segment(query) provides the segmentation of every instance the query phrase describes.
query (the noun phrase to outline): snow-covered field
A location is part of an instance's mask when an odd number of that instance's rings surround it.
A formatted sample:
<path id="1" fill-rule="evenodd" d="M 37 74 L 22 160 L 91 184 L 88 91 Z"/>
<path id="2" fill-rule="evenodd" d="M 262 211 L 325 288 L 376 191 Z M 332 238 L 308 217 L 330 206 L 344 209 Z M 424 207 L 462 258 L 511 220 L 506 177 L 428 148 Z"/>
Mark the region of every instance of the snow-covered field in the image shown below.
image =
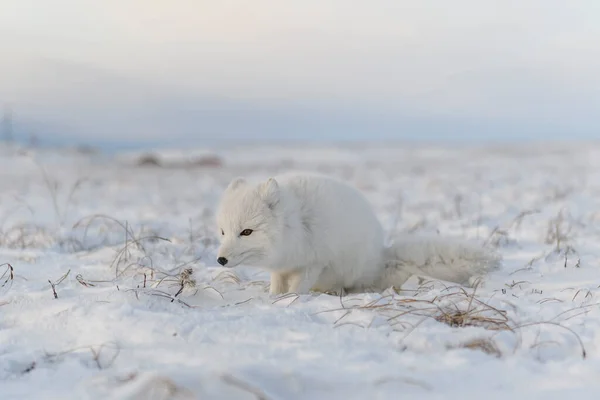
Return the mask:
<path id="1" fill-rule="evenodd" d="M 244 147 L 216 151 L 225 165 L 185 167 L 184 153 L 165 152 L 171 166 L 135 166 L 135 155 L 103 156 L 54 151 L 16 152 L 4 149 L 0 159 L 0 264 L 0 315 L 0 399 L 537 399 L 600 399 L 600 145 L 523 145 L 445 149 L 441 147 L 363 146 L 340 148 L 290 147 Z M 221 269 L 215 261 L 216 231 L 211 220 L 220 194 L 232 176 L 265 177 L 289 169 L 320 171 L 344 178 L 361 188 L 371 200 L 387 230 L 468 238 L 498 249 L 504 258 L 503 266 L 474 291 L 439 282 L 411 279 L 401 291 L 340 297 L 323 294 L 270 298 L 267 273 L 252 268 Z"/>

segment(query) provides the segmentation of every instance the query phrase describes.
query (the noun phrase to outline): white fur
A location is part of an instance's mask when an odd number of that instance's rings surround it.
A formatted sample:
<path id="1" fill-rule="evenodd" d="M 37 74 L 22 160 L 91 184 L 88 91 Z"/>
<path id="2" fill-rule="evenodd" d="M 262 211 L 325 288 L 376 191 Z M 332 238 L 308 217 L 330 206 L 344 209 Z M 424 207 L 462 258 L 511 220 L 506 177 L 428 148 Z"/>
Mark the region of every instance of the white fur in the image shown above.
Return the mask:
<path id="1" fill-rule="evenodd" d="M 498 260 L 481 248 L 465 243 L 437 239 L 419 240 L 414 238 L 398 240 L 389 248 L 385 248 L 383 229 L 370 204 L 358 190 L 340 181 L 325 176 L 286 174 L 259 184 L 248 183 L 242 178 L 233 179 L 223 195 L 217 215 L 217 221 L 221 243 L 217 256 L 227 258 L 227 268 L 242 264 L 263 267 L 271 272 L 271 295 L 290 292 L 307 293 L 311 290 L 356 292 L 365 291 L 381 291 L 391 286 L 398 288 L 414 273 L 463 284 L 496 266 Z M 239 235 L 245 228 L 254 230 L 250 236 Z"/>

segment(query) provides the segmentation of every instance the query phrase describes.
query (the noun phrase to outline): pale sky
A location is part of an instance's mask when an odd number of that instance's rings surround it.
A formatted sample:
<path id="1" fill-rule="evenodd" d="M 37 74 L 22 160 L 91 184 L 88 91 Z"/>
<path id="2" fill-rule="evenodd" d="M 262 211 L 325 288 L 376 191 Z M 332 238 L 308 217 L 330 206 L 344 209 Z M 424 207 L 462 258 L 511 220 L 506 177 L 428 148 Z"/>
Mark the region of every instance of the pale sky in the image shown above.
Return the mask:
<path id="1" fill-rule="evenodd" d="M 37 133 L 42 140 L 73 140 L 100 143 L 202 144 L 206 140 L 271 140 L 409 139 L 416 138 L 453 140 L 541 138 L 600 138 L 600 1 L 596 0 L 412 0 L 254 0 L 250 1 L 212 0 L 0 0 L 0 102 L 14 109 L 16 130 Z"/>

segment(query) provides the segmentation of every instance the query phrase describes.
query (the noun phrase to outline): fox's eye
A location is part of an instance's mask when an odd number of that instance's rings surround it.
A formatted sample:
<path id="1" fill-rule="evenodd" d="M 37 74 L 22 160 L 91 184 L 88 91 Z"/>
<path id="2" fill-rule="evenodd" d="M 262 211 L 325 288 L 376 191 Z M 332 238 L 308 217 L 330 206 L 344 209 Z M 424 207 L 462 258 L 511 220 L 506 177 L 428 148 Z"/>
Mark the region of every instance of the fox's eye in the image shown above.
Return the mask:
<path id="1" fill-rule="evenodd" d="M 224 237 L 224 232 L 222 228 L 221 231 L 221 233 Z"/>
<path id="2" fill-rule="evenodd" d="M 254 231 L 251 229 L 244 229 L 240 234 L 240 236 L 247 236 L 252 235 L 250 234 Z"/>

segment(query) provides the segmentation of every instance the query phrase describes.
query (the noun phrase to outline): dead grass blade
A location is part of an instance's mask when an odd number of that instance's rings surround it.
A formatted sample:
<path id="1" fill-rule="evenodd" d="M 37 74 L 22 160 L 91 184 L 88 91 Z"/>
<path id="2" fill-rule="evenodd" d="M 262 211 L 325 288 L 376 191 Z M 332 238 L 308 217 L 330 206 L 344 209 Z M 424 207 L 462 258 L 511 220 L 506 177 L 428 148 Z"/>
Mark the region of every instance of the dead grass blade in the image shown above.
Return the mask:
<path id="1" fill-rule="evenodd" d="M 224 374 L 221 376 L 221 380 L 226 383 L 253 395 L 257 400 L 270 400 L 270 399 L 263 390 L 257 387 L 251 385 L 237 378 L 230 374 Z"/>

